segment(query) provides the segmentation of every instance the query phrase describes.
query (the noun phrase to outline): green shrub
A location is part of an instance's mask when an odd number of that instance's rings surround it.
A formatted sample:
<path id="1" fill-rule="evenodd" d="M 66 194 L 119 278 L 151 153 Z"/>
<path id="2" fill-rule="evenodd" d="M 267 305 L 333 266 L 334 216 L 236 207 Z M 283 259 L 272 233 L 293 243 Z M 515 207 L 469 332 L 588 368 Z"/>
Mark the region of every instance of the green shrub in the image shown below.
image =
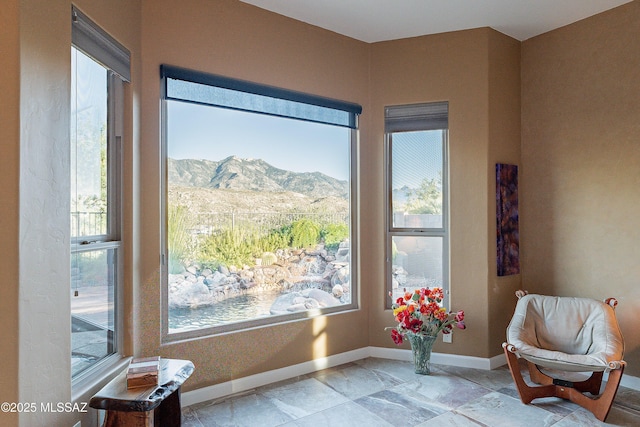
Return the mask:
<path id="1" fill-rule="evenodd" d="M 291 246 L 292 236 L 292 224 L 288 224 L 288 225 L 283 226 L 278 229 L 273 231 L 273 234 L 279 234 L 286 243 L 285 247 L 287 247 L 287 248 Z"/>
<path id="2" fill-rule="evenodd" d="M 261 235 L 259 230 L 250 228 L 230 229 L 202 238 L 198 257 L 198 261 L 201 267 L 215 269 L 222 265 L 228 267 L 232 265 L 239 267 L 244 265 L 253 266 L 256 259 L 261 258 L 264 265 L 270 265 L 277 262 L 276 251 L 289 248 L 307 248 L 317 244 L 322 236 L 326 244 L 337 247 L 341 241 L 348 237 L 349 233 L 347 224 L 331 224 L 322 230 L 319 224 L 311 220 L 304 218 L 290 224 L 271 231 L 265 235 Z"/>
<path id="3" fill-rule="evenodd" d="M 421 183 L 418 189 L 407 191 L 407 200 L 404 208 L 407 213 L 412 214 L 442 214 L 442 181 L 441 176 L 436 179 L 431 179 L 425 178 Z"/>
<path id="4" fill-rule="evenodd" d="M 255 255 L 259 257 L 262 254 L 266 252 L 275 252 L 279 249 L 284 249 L 290 247 L 291 237 L 289 232 L 285 230 L 280 229 L 278 230 L 274 230 L 265 236 L 261 237 L 257 239 L 255 251 Z"/>
<path id="5" fill-rule="evenodd" d="M 315 222 L 305 218 L 295 221 L 291 226 L 291 246 L 295 248 L 305 248 L 310 247 L 318 243 L 320 236 L 320 226 Z"/>
<path id="6" fill-rule="evenodd" d="M 321 236 L 327 249 L 332 250 L 337 249 L 340 243 L 349 237 L 349 228 L 347 224 L 341 223 L 333 223 L 325 226 L 321 231 Z"/>
<path id="7" fill-rule="evenodd" d="M 280 249 L 285 249 L 289 247 L 291 238 L 287 230 L 277 229 L 262 237 L 257 230 L 245 229 L 229 229 L 206 237 L 202 240 L 200 245 L 199 262 L 203 268 L 215 269 L 222 265 L 227 266 L 234 265 L 238 267 L 245 265 L 254 266 L 256 258 L 262 258 L 265 253 L 273 253 Z M 273 264 L 274 260 L 266 264 Z"/>
<path id="8" fill-rule="evenodd" d="M 246 265 L 250 266 L 254 265 L 255 256 L 251 240 L 251 236 L 247 236 L 247 233 L 237 229 L 233 230 L 229 229 L 206 237 L 200 246 L 199 260 L 201 265 L 209 267 L 223 264 L 226 268 L 232 265 L 239 267 Z"/>

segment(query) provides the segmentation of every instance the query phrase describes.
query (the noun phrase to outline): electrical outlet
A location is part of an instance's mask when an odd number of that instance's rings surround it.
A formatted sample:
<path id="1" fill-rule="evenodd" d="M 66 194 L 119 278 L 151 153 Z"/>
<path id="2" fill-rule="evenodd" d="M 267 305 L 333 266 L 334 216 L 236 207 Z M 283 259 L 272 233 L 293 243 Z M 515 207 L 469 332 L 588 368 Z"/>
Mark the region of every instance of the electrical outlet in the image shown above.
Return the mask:
<path id="1" fill-rule="evenodd" d="M 452 332 L 448 333 L 450 334 L 444 334 L 442 335 L 444 344 L 445 343 L 452 343 Z"/>

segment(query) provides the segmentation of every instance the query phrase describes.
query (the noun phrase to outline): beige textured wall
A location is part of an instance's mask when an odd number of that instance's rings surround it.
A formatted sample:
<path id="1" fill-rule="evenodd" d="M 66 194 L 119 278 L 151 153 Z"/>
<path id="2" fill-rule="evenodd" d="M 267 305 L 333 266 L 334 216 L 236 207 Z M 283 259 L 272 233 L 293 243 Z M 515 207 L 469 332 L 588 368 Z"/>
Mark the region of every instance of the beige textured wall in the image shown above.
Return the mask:
<path id="1" fill-rule="evenodd" d="M 598 299 L 613 296 L 620 301 L 617 312 L 626 343 L 627 374 L 640 376 L 640 334 L 637 327 L 640 320 L 640 264 L 638 260 L 640 235 L 640 2 L 636 1 L 527 41 L 522 44 L 522 123 L 523 201 L 522 216 L 524 287 L 532 292 L 591 297 Z"/>
<path id="2" fill-rule="evenodd" d="M 18 255 L 19 237 L 19 158 L 20 150 L 19 125 L 19 0 L 6 0 L 0 8 L 0 67 L 3 71 L 3 77 L 0 81 L 0 91 L 2 98 L 0 105 L 0 169 L 0 228 L 4 236 L 0 245 L 0 269 L 4 277 L 3 284 L 0 288 L 0 325 L 2 325 L 0 352 L 0 358 L 3 362 L 4 374 L 0 376 L 0 402 L 18 402 L 18 397 L 18 337 L 18 305 L 19 259 Z M 0 413 L 0 424 L 11 425 L 17 423 L 18 415 Z"/>
<path id="3" fill-rule="evenodd" d="M 519 137 L 519 51 L 517 42 L 488 28 L 474 30 L 456 32 L 378 43 L 372 46 L 371 71 L 371 113 L 373 122 L 370 143 L 371 170 L 365 179 L 372 186 L 367 189 L 377 195 L 371 232 L 376 238 L 375 245 L 379 253 L 377 261 L 366 267 L 376 273 L 367 284 L 374 284 L 370 315 L 370 346 L 394 347 L 385 326 L 393 326 L 392 313 L 383 309 L 385 303 L 383 254 L 384 240 L 383 159 L 384 105 L 449 100 L 450 226 L 450 274 L 452 310 L 465 309 L 469 329 L 454 333 L 452 344 L 437 343 L 434 351 L 489 358 L 500 353 L 500 343 L 490 339 L 490 331 L 503 328 L 504 316 L 489 317 L 490 307 L 506 298 L 503 290 L 489 289 L 489 278 L 495 277 L 495 159 L 517 162 Z"/>
<path id="4" fill-rule="evenodd" d="M 69 261 L 69 204 L 69 189 L 70 23 L 70 5 L 67 1 L 20 0 L 20 193 L 19 295 L 19 402 L 48 402 L 71 401 L 70 369 L 70 310 L 69 289 L 70 278 Z M 21 425 L 71 424 L 71 414 L 50 414 L 39 412 L 19 414 Z"/>
<path id="5" fill-rule="evenodd" d="M 159 65 L 165 63 L 358 103 L 365 108 L 360 122 L 365 130 L 368 119 L 368 46 L 363 43 L 235 1 L 192 0 L 177 2 L 170 0 L 143 1 L 142 41 L 143 61 L 141 184 L 142 249 L 140 287 L 136 293 L 135 336 L 135 353 L 190 359 L 195 363 L 195 371 L 184 388 L 188 390 L 368 346 L 367 304 L 369 291 L 367 285 L 362 288 L 362 309 L 356 311 L 172 344 L 162 344 L 158 331 L 160 323 L 160 283 L 159 279 L 160 229 L 159 207 L 160 203 L 160 154 Z M 362 259 L 369 259 L 368 249 L 362 249 Z M 362 223 L 368 223 L 367 214 L 363 213 Z M 366 142 L 366 131 L 362 131 L 361 138 Z M 361 164 L 364 170 L 371 166 Z"/>
<path id="6" fill-rule="evenodd" d="M 516 301 L 515 293 L 521 286 L 521 274 L 498 277 L 496 263 L 496 207 L 495 198 L 496 186 L 495 163 L 515 164 L 519 166 L 519 176 L 521 180 L 522 172 L 520 141 L 521 130 L 520 117 L 521 104 L 520 89 L 521 82 L 520 75 L 520 42 L 495 31 L 491 31 L 489 39 L 489 145 L 487 178 L 488 192 L 487 206 L 488 216 L 488 236 L 487 243 L 488 265 L 488 294 L 489 338 L 487 343 L 489 356 L 494 356 L 502 351 L 501 344 L 506 340 L 506 328 L 512 316 Z M 525 197 L 524 193 L 519 193 L 520 202 Z M 520 241 L 527 238 L 520 233 Z"/>

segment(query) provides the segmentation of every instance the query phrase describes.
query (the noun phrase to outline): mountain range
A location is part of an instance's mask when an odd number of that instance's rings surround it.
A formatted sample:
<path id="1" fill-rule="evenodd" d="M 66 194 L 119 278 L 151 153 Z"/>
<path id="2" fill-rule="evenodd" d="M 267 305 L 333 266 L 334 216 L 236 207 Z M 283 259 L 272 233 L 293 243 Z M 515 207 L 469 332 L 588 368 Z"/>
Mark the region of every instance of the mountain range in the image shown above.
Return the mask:
<path id="1" fill-rule="evenodd" d="M 277 168 L 260 159 L 243 159 L 236 156 L 231 156 L 219 161 L 188 159 L 168 159 L 167 172 L 169 185 L 179 187 L 191 187 L 211 189 L 245 190 L 263 192 L 295 192 L 312 198 L 335 197 L 347 199 L 349 194 L 348 182 L 339 180 L 318 172 L 306 172 L 298 173 Z"/>

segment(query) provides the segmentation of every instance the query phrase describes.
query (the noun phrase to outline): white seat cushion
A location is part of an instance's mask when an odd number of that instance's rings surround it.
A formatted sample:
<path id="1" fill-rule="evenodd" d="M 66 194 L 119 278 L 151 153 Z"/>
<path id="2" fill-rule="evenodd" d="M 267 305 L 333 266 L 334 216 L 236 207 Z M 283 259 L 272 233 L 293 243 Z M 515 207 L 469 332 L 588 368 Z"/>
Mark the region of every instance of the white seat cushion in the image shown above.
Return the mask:
<path id="1" fill-rule="evenodd" d="M 578 372 L 589 371 L 603 371 L 613 367 L 612 363 L 623 360 L 624 342 L 612 306 L 592 299 L 582 298 L 548 296 L 531 294 L 523 297 L 517 303 L 514 315 L 507 329 L 507 342 L 514 346 L 518 355 L 538 365 L 557 370 Z"/>

